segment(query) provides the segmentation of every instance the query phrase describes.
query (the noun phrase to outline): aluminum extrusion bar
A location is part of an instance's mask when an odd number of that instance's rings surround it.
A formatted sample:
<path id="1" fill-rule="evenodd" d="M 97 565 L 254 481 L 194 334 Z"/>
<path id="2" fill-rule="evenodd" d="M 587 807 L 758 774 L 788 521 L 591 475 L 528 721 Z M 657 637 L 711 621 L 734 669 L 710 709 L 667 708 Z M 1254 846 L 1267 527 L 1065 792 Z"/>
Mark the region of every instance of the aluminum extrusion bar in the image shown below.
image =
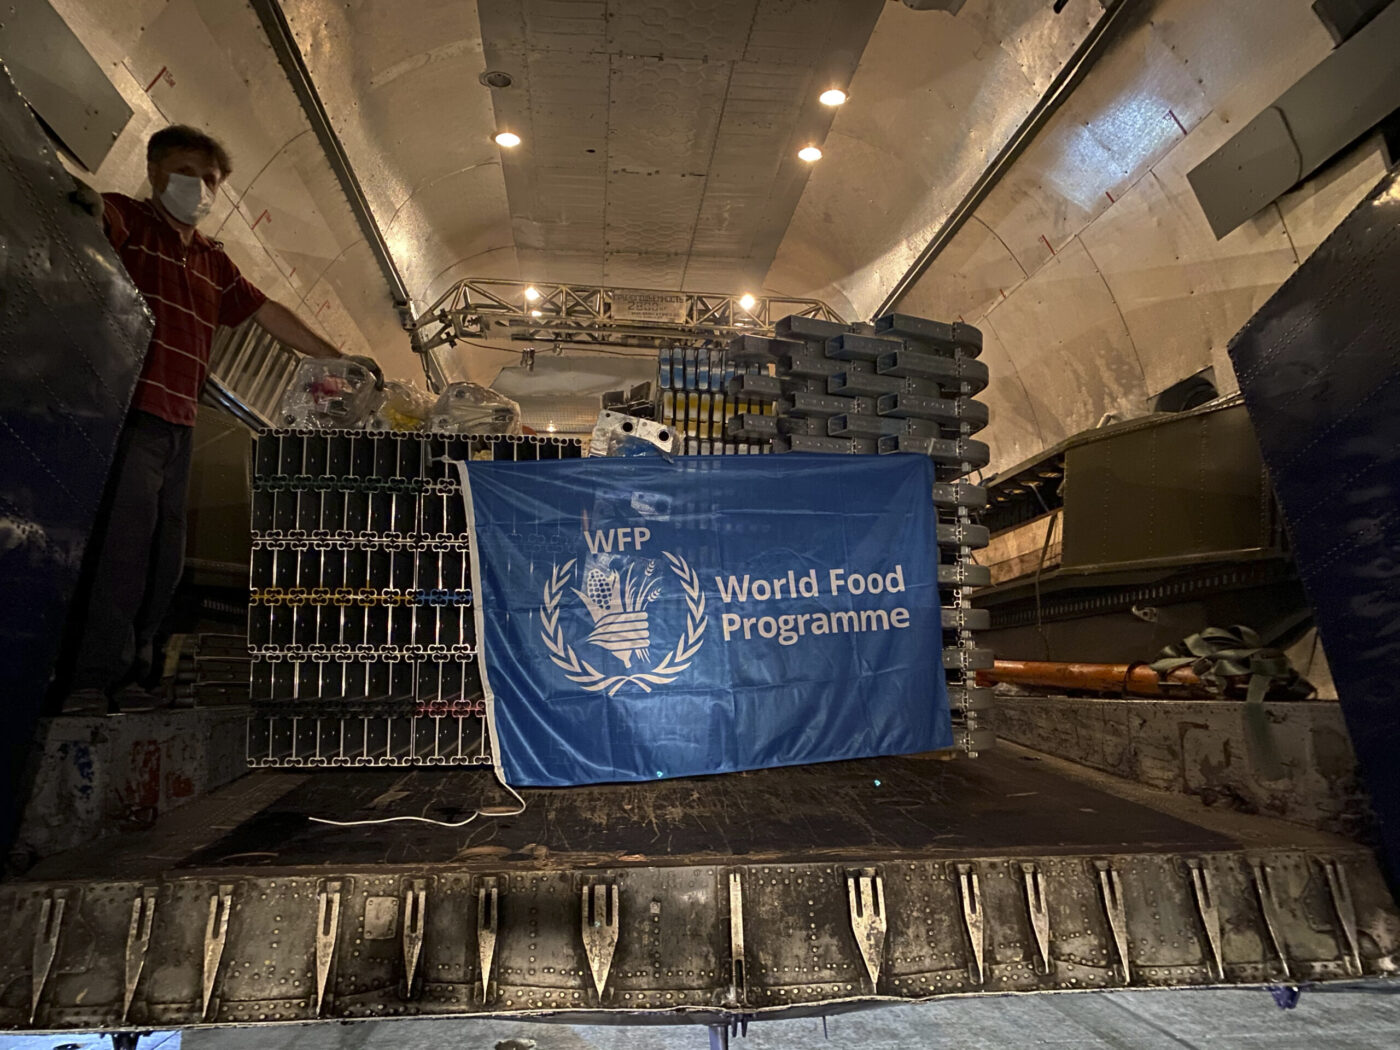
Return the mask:
<path id="1" fill-rule="evenodd" d="M 898 376 L 932 380 L 942 387 L 965 394 L 976 394 L 986 387 L 989 376 L 987 366 L 981 361 L 958 355 L 951 357 L 907 348 L 889 352 L 876 360 L 876 371 L 883 376 Z"/>
<path id="2" fill-rule="evenodd" d="M 822 393 L 796 392 L 780 400 L 778 410 L 782 416 L 800 418 L 826 418 L 851 413 L 861 415 L 872 415 L 875 405 L 872 399 L 847 397 Z M 820 433 L 825 434 L 825 427 Z"/>
<path id="3" fill-rule="evenodd" d="M 833 359 L 845 361 L 860 360 L 875 362 L 883 355 L 903 348 L 903 342 L 897 339 L 854 333 L 844 333 L 829 340 L 825 348 L 826 356 Z"/>
<path id="4" fill-rule="evenodd" d="M 947 388 L 936 381 L 924 378 L 878 374 L 872 371 L 857 370 L 852 366 L 869 362 L 847 361 L 845 370 L 827 377 L 827 392 L 834 395 L 847 396 L 864 396 L 875 398 L 891 394 L 907 393 L 927 397 L 936 397 L 947 392 Z"/>
<path id="5" fill-rule="evenodd" d="M 252 767 L 317 768 L 344 766 L 477 766 L 491 762 L 476 654 L 467 533 L 460 486 L 446 459 L 524 460 L 578 458 L 583 448 L 577 439 L 477 435 L 275 430 L 261 433 L 254 450 L 253 539 L 248 627 L 249 675 L 254 711 L 247 723 L 247 760 Z"/>
<path id="6" fill-rule="evenodd" d="M 949 399 L 945 398 L 923 397 L 902 393 L 893 393 L 880 396 L 878 400 L 877 412 L 883 416 L 918 418 L 934 420 L 958 427 L 970 435 L 984 428 L 989 423 L 989 413 L 985 404 L 963 397 Z"/>
<path id="7" fill-rule="evenodd" d="M 924 318 L 894 313 L 878 317 L 875 323 L 876 332 L 883 336 L 897 336 L 914 345 L 915 349 L 952 355 L 962 352 L 971 357 L 979 356 L 983 346 L 983 337 L 980 330 L 963 322 L 946 323 Z"/>
<path id="8" fill-rule="evenodd" d="M 908 452 L 926 455 L 938 462 L 954 467 L 961 475 L 986 466 L 990 458 L 990 449 L 985 443 L 972 439 L 952 439 L 924 436 L 920 429 L 911 427 L 903 433 L 883 434 L 878 439 L 880 453 L 885 454 Z M 908 419 L 909 423 L 921 422 Z"/>
<path id="9" fill-rule="evenodd" d="M 890 435 L 896 435 L 925 440 L 942 438 L 942 428 L 934 422 L 919 419 L 849 414 L 844 413 L 828 419 L 828 436 L 841 437 L 867 437 L 878 438 Z"/>
<path id="10" fill-rule="evenodd" d="M 779 453 L 792 452 L 824 453 L 831 454 L 876 454 L 878 450 L 877 444 L 873 439 L 845 438 L 792 434 L 785 437 L 780 437 L 773 440 L 774 451 Z"/>

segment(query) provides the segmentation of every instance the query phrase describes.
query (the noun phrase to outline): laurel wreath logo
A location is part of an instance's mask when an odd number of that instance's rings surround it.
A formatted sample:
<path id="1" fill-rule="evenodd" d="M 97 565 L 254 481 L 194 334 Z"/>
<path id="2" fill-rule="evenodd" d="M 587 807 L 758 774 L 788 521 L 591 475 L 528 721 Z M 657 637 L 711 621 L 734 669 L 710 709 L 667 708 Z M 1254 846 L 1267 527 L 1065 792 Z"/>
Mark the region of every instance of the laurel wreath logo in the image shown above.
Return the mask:
<path id="1" fill-rule="evenodd" d="M 567 642 L 559 623 L 559 604 L 577 558 L 553 568 L 549 582 L 544 587 L 541 614 L 541 637 L 551 655 L 551 660 L 565 672 L 567 678 L 590 691 L 606 691 L 610 697 L 625 685 L 634 684 L 649 693 L 652 686 L 669 684 L 688 668 L 692 658 L 701 646 L 708 623 L 705 599 L 698 576 L 683 558 L 663 552 L 673 573 L 678 577 L 687 600 L 687 625 L 674 650 L 648 671 L 624 675 L 606 675 L 581 659 Z"/>

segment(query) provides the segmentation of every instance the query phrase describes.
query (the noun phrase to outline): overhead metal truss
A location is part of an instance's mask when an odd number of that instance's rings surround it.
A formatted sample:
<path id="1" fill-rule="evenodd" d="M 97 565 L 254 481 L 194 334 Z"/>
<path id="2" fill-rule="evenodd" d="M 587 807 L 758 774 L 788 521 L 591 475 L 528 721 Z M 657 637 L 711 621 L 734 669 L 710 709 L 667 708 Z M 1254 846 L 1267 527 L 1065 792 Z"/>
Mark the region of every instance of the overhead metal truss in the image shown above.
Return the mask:
<path id="1" fill-rule="evenodd" d="M 774 321 L 792 315 L 846 323 L 825 303 L 817 299 L 782 297 L 752 297 L 751 305 L 744 305 L 748 297 L 739 295 L 528 282 L 497 279 L 467 278 L 457 283 L 422 314 L 411 330 L 416 351 L 427 353 L 463 341 L 506 338 L 539 346 L 594 345 L 657 347 L 679 343 L 702 345 L 723 342 L 742 334 L 770 335 Z M 640 316 L 646 304 L 654 308 L 650 318 Z"/>

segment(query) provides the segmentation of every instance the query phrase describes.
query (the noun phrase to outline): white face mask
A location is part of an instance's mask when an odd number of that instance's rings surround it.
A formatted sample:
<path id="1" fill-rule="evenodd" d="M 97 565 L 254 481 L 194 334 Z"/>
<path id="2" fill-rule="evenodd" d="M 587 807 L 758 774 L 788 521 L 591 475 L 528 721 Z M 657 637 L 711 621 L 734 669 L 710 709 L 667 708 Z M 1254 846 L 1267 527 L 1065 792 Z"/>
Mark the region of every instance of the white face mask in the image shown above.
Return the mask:
<path id="1" fill-rule="evenodd" d="M 183 174 L 173 173 L 168 176 L 167 186 L 160 196 L 160 201 L 169 213 L 180 222 L 193 226 L 203 220 L 211 210 L 215 193 L 201 179 Z"/>

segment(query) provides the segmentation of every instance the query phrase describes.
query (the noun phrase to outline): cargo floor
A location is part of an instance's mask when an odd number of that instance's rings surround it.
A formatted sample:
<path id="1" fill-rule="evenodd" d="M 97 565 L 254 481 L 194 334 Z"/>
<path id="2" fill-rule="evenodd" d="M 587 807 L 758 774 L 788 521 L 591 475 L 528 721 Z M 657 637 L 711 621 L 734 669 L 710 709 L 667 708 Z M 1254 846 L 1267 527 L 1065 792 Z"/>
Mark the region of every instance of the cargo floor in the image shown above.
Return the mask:
<path id="1" fill-rule="evenodd" d="M 1144 789 L 1010 744 L 970 761 L 896 757 L 640 784 L 526 791 L 527 810 L 514 818 L 482 818 L 456 829 L 418 822 L 339 827 L 313 822 L 312 817 L 351 822 L 407 814 L 447 822 L 463 820 L 480 805 L 509 801 L 486 770 L 329 770 L 306 774 L 254 773 L 164 818 L 152 827 L 49 858 L 27 873 L 27 879 L 142 878 L 177 870 L 284 869 L 449 864 L 459 868 L 542 869 L 628 864 L 675 865 L 982 855 L 1208 851 L 1337 843 L 1332 836 L 1266 818 L 1208 809 L 1194 800 Z"/>

